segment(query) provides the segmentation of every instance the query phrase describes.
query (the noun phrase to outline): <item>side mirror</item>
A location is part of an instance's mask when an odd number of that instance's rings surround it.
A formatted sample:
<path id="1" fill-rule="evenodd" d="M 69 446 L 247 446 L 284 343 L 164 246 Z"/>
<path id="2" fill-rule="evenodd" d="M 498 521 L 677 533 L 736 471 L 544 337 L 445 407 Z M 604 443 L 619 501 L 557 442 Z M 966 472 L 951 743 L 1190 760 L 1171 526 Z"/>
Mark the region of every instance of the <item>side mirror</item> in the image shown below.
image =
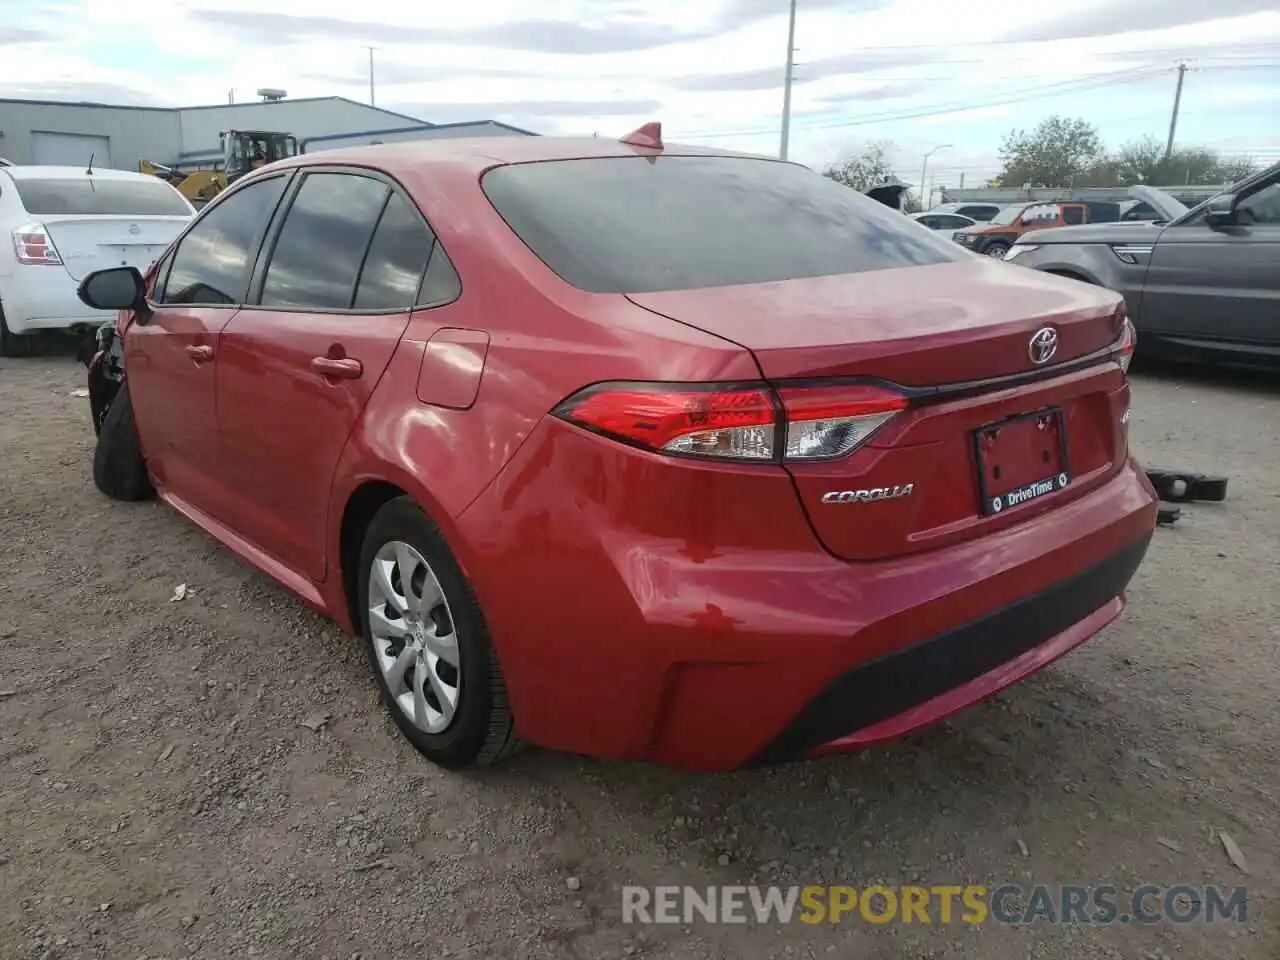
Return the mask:
<path id="1" fill-rule="evenodd" d="M 145 285 L 142 275 L 135 266 L 123 266 L 94 271 L 83 278 L 77 289 L 77 297 L 88 307 L 98 310 L 146 310 Z"/>
<path id="2" fill-rule="evenodd" d="M 1235 194 L 1220 194 L 1209 201 L 1205 216 L 1206 224 L 1213 227 L 1230 225 L 1236 222 L 1235 212 L 1236 198 Z"/>

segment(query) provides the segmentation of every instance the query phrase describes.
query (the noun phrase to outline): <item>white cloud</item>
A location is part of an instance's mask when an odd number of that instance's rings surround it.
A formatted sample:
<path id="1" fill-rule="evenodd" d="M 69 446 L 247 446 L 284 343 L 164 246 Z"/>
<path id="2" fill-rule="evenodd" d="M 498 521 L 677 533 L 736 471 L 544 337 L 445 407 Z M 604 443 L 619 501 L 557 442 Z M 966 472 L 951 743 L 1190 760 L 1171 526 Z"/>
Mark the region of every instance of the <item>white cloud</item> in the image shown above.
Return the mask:
<path id="1" fill-rule="evenodd" d="M 0 95 L 171 104 L 222 102 L 231 88 L 246 99 L 260 86 L 284 87 L 293 96 L 367 97 L 367 53 L 361 45 L 374 43 L 379 105 L 436 121 L 491 117 L 548 133 L 621 133 L 648 119 L 663 119 L 669 137 L 766 152 L 777 151 L 787 0 L 492 0 L 474 4 L 352 5 L 349 0 L 170 0 L 161 8 L 112 0 L 30 0 L 0 13 Z M 904 179 L 917 178 L 922 153 L 941 141 L 955 145 L 930 161 L 940 175 L 978 178 L 994 172 L 999 137 L 1012 126 L 1031 126 L 1050 111 L 1085 117 L 1097 124 L 1108 141 L 1164 132 L 1176 61 L 1191 60 L 1179 131 L 1199 142 L 1262 150 L 1280 148 L 1275 102 L 1280 91 L 1280 16 L 1271 0 L 1063 0 L 1049 8 L 1030 4 L 1006 6 L 995 24 L 973 0 L 799 0 L 792 157 L 820 165 L 871 140 L 891 140 Z"/>

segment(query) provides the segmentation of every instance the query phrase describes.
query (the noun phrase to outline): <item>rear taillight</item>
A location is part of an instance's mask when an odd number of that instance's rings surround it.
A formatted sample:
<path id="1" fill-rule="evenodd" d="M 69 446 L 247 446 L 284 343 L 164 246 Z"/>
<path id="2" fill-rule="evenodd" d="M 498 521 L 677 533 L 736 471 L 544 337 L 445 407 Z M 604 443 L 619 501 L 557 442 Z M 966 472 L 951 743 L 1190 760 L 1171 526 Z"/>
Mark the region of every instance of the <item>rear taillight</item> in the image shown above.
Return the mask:
<path id="1" fill-rule="evenodd" d="M 1123 322 L 1121 336 L 1116 346 L 1115 357 L 1123 372 L 1127 373 L 1136 348 L 1136 330 L 1126 313 Z"/>
<path id="2" fill-rule="evenodd" d="M 729 460 L 752 461 L 808 461 L 847 456 L 908 403 L 904 395 L 876 386 L 848 385 L 784 386 L 776 392 L 766 384 L 699 385 L 607 383 L 587 388 L 566 399 L 553 412 L 556 417 L 614 439 L 657 452 Z"/>
<path id="3" fill-rule="evenodd" d="M 786 460 L 822 460 L 840 457 L 852 452 L 893 416 L 907 407 L 907 398 L 900 394 L 882 387 L 861 385 L 783 387 L 779 391 L 787 420 L 785 456 Z"/>
<path id="4" fill-rule="evenodd" d="M 62 260 L 46 228 L 42 223 L 33 222 L 24 224 L 13 231 L 12 238 L 18 264 L 37 265 L 61 265 Z"/>

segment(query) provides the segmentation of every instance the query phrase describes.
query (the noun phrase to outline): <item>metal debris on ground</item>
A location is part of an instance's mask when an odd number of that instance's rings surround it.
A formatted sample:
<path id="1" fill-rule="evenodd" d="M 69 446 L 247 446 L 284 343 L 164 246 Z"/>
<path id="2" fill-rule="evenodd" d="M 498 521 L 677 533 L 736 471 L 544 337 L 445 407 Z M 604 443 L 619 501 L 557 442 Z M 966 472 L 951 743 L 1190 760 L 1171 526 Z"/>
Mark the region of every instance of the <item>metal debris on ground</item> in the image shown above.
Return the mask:
<path id="1" fill-rule="evenodd" d="M 1241 850 L 1234 840 L 1227 833 L 1223 832 L 1218 835 L 1227 855 L 1235 867 L 1245 874 L 1249 873 L 1247 863 Z"/>

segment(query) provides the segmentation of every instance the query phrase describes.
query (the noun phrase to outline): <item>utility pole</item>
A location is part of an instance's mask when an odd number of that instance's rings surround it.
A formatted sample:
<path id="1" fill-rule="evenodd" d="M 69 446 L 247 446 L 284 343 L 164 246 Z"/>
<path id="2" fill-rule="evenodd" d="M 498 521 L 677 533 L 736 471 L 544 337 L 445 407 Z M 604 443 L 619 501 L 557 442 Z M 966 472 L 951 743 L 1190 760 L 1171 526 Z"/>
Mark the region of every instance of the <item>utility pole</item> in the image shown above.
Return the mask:
<path id="1" fill-rule="evenodd" d="M 791 113 L 791 99 L 794 68 L 794 46 L 797 6 L 797 0 L 790 0 L 787 48 L 784 82 L 784 96 L 781 128 L 780 159 L 787 160 L 788 156 L 789 137 Z"/>
<path id="2" fill-rule="evenodd" d="M 371 107 L 375 105 L 375 86 L 374 63 L 374 53 L 375 47 L 371 46 L 364 47 L 368 52 L 369 95 L 370 103 Z"/>
<path id="3" fill-rule="evenodd" d="M 962 171 L 959 175 L 959 189 L 962 190 L 964 189 L 964 185 L 965 173 Z"/>
<path id="4" fill-rule="evenodd" d="M 1174 143 L 1184 78 L 1187 68 L 1185 62 L 1179 64 L 1174 102 L 1171 117 L 1166 148 L 1163 161 L 1168 162 L 1171 156 Z"/>

